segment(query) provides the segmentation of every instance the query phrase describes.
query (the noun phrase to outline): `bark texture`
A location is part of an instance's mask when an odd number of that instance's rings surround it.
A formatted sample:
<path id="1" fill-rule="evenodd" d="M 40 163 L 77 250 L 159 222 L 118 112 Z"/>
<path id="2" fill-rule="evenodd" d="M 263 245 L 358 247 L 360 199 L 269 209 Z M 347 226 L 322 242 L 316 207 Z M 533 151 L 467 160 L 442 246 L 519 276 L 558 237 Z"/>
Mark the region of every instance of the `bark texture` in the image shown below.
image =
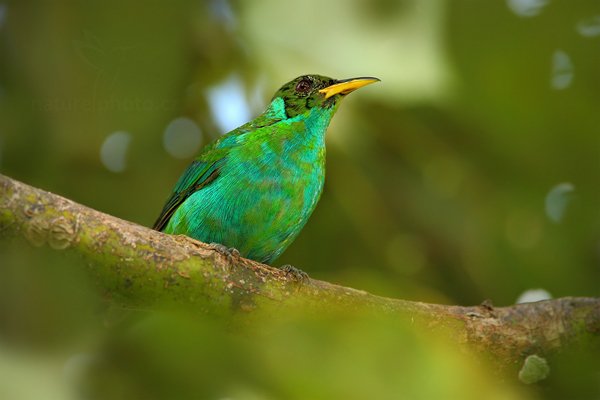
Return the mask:
<path id="1" fill-rule="evenodd" d="M 519 363 L 527 356 L 533 354 L 546 355 L 580 341 L 600 341 L 600 298 L 564 298 L 504 307 L 495 307 L 485 304 L 468 307 L 432 304 L 380 297 L 366 292 L 313 279 L 300 283 L 282 271 L 253 261 L 221 254 L 209 245 L 181 236 L 167 235 L 94 210 L 54 194 L 27 185 L 0 174 L 0 238 L 7 240 L 14 237 L 23 237 L 35 246 L 45 246 L 78 254 L 103 292 L 114 300 L 132 306 L 150 308 L 154 305 L 167 304 L 190 307 L 196 311 L 222 315 L 250 315 L 268 310 L 284 311 L 289 308 L 324 310 L 336 308 L 374 311 L 424 323 L 431 329 L 446 329 L 461 343 L 470 348 L 488 353 L 507 364 Z"/>

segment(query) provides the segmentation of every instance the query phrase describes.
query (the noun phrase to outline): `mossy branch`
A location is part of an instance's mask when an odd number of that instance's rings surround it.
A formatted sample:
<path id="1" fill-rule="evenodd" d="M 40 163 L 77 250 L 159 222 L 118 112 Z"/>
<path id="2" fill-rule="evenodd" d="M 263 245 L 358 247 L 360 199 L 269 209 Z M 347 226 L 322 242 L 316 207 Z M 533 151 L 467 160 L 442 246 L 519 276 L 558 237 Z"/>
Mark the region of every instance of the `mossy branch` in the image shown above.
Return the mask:
<path id="1" fill-rule="evenodd" d="M 22 236 L 35 246 L 49 246 L 55 249 L 77 253 L 104 293 L 113 299 L 135 307 L 171 304 L 190 307 L 201 312 L 228 315 L 249 315 L 267 310 L 283 310 L 293 307 L 322 310 L 337 308 L 354 310 L 366 309 L 425 322 L 430 329 L 449 329 L 458 343 L 492 355 L 506 364 L 518 363 L 531 354 L 545 355 L 578 341 L 600 339 L 600 298 L 567 298 L 503 307 L 484 305 L 468 307 L 439 305 L 380 297 L 361 291 L 311 279 L 301 284 L 280 270 L 246 259 L 233 259 L 216 251 L 209 245 L 180 236 L 167 235 L 91 209 L 59 196 L 24 184 L 0 174 L 0 235 L 5 238 Z"/>

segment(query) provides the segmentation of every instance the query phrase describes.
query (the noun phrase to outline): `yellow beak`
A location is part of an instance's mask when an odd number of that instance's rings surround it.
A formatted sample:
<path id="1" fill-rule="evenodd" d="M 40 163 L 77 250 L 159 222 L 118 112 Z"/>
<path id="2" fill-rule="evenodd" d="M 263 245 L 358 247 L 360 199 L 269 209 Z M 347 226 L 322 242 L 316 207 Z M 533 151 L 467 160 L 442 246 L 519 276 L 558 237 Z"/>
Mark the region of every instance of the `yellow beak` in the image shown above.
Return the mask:
<path id="1" fill-rule="evenodd" d="M 327 87 L 318 91 L 321 93 L 324 93 L 326 99 L 333 96 L 337 94 L 341 94 L 345 95 L 357 89 L 367 85 L 373 83 L 380 81 L 378 78 L 370 77 L 362 77 L 358 78 L 354 78 L 343 80 L 338 81 L 334 84 Z"/>

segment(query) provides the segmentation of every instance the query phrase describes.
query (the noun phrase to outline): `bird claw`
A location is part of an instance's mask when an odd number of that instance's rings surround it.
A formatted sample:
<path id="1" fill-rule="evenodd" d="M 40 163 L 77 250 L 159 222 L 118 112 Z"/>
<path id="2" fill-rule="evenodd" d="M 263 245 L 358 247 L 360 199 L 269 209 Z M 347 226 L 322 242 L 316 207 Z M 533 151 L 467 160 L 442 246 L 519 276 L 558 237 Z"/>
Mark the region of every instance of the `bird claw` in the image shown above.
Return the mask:
<path id="1" fill-rule="evenodd" d="M 230 262 L 238 260 L 241 256 L 239 251 L 235 248 L 231 247 L 228 248 L 228 247 L 222 244 L 218 243 L 210 243 L 210 245 L 213 249 L 226 257 Z"/>
<path id="2" fill-rule="evenodd" d="M 291 265 L 287 264 L 283 265 L 280 269 L 286 273 L 286 275 L 290 277 L 294 280 L 301 283 L 305 282 L 309 279 L 309 275 L 305 272 Z"/>

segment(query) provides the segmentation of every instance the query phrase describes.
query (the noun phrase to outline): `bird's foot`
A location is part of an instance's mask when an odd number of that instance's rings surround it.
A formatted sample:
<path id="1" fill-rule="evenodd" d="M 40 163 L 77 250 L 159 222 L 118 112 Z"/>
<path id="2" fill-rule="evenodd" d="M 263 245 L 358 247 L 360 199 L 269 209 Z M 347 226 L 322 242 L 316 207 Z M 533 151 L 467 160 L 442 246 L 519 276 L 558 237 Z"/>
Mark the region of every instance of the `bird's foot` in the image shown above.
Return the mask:
<path id="1" fill-rule="evenodd" d="M 240 253 L 237 249 L 232 247 L 228 247 L 219 243 L 213 243 L 215 242 L 209 244 L 216 251 L 223 255 L 227 258 L 229 262 L 237 261 L 241 257 Z"/>
<path id="2" fill-rule="evenodd" d="M 283 271 L 290 277 L 294 280 L 298 282 L 302 283 L 308 280 L 309 279 L 309 275 L 305 272 L 291 265 L 287 264 L 282 266 L 279 268 Z"/>

